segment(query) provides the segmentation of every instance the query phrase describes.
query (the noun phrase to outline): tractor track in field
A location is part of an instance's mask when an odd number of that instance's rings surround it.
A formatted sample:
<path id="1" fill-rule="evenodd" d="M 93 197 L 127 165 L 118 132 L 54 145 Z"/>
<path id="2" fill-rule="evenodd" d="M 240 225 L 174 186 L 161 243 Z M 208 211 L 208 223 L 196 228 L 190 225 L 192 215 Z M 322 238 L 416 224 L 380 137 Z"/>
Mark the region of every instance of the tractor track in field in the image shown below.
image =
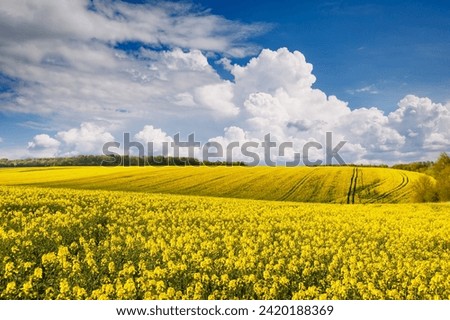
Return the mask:
<path id="1" fill-rule="evenodd" d="M 356 169 L 356 173 L 353 185 L 352 196 L 352 204 L 356 203 L 355 202 L 355 198 L 357 186 L 357 182 L 359 177 L 360 172 L 362 175 L 362 171 L 357 168 Z"/>
<path id="2" fill-rule="evenodd" d="M 316 169 L 312 169 L 311 172 L 310 172 L 305 175 L 296 183 L 278 200 L 284 201 L 296 192 L 313 173 Z"/>
<path id="3" fill-rule="evenodd" d="M 378 197 L 372 200 L 371 202 L 377 202 L 386 198 L 398 191 L 401 190 L 406 187 L 409 183 L 409 179 L 408 175 L 404 174 L 405 173 L 400 173 L 402 180 L 399 185 L 389 191 L 382 194 Z"/>
<path id="4" fill-rule="evenodd" d="M 359 172 L 358 168 L 354 168 L 352 174 L 351 180 L 350 181 L 350 185 L 347 194 L 347 204 L 354 204 L 355 202 L 355 198 L 357 185 L 358 173 Z"/>

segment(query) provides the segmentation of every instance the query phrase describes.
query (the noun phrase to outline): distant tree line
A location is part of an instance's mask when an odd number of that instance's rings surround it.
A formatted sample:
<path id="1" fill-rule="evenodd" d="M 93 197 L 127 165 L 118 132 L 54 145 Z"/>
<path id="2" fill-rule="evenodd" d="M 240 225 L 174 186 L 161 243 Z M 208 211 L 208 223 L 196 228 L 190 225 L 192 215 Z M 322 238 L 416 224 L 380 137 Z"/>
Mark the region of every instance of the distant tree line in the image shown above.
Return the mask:
<path id="1" fill-rule="evenodd" d="M 427 173 L 428 171 L 432 170 L 434 163 L 433 161 L 425 161 L 421 162 L 414 162 L 406 164 L 396 164 L 392 166 L 392 168 L 397 169 L 411 171 L 423 173 Z"/>
<path id="2" fill-rule="evenodd" d="M 345 164 L 345 166 L 353 167 L 370 168 L 386 168 L 390 167 L 386 164 L 359 164 L 351 163 L 349 164 Z M 313 167 L 341 167 L 344 165 L 340 164 L 320 164 L 322 165 L 312 166 Z"/>
<path id="3" fill-rule="evenodd" d="M 0 167 L 39 167 L 62 166 L 244 166 L 244 162 L 202 161 L 194 158 L 180 157 L 166 157 L 162 156 L 146 157 L 111 155 L 79 155 L 81 156 L 70 157 L 48 158 L 35 158 L 15 160 L 0 159 Z"/>

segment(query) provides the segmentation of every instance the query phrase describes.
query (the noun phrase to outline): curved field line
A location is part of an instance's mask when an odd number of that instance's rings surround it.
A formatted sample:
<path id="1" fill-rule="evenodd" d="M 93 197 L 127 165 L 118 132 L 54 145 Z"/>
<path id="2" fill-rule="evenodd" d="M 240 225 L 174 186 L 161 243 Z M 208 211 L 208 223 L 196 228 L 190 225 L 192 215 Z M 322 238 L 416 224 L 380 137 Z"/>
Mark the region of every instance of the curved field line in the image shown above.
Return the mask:
<path id="1" fill-rule="evenodd" d="M 402 183 L 400 185 L 393 189 L 385 195 L 385 197 L 389 196 L 398 191 L 406 187 L 409 183 L 409 179 L 408 175 L 404 174 L 405 173 L 400 173 L 402 177 Z"/>
<path id="2" fill-rule="evenodd" d="M 375 202 L 386 198 L 396 192 L 406 187 L 409 183 L 409 179 L 408 175 L 404 174 L 405 173 L 400 172 L 402 179 L 401 183 L 399 185 L 392 189 L 387 192 L 384 193 L 378 197 L 372 200 L 374 201 L 371 202 Z"/>
<path id="3" fill-rule="evenodd" d="M 303 183 L 308 179 L 317 168 L 315 168 L 305 175 L 286 192 L 279 200 L 283 201 L 285 200 L 293 194 L 294 194 L 294 192 L 298 190 Z"/>
<path id="4" fill-rule="evenodd" d="M 392 199 L 399 200 L 397 199 L 401 198 L 409 193 L 411 193 L 411 190 L 406 190 L 402 192 L 400 194 L 400 192 Z M 401 191 L 399 190 L 405 189 L 405 187 L 410 183 L 409 178 L 407 174 L 405 174 L 406 180 L 406 181 L 405 185 L 401 188 L 396 191 Z"/>

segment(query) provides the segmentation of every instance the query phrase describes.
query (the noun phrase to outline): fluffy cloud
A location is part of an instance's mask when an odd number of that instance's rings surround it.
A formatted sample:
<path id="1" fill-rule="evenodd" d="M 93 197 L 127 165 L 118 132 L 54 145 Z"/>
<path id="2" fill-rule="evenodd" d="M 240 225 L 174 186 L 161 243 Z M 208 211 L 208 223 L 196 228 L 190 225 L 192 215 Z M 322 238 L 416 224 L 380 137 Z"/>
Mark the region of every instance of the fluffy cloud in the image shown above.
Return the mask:
<path id="1" fill-rule="evenodd" d="M 30 149 L 45 148 L 55 148 L 59 147 L 60 143 L 60 142 L 52 138 L 46 134 L 41 134 L 35 136 L 32 142 L 29 142 L 28 146 Z"/>
<path id="2" fill-rule="evenodd" d="M 61 143 L 57 140 L 53 138 L 46 134 L 39 134 L 34 137 L 32 141 L 28 143 L 28 149 L 31 154 L 36 157 L 53 157 L 58 155 L 58 150 Z"/>
<path id="3" fill-rule="evenodd" d="M 224 129 L 224 135 L 212 138 L 207 142 L 218 144 L 222 147 L 222 157 L 218 157 L 218 160 L 237 161 L 249 161 L 242 153 L 240 149 L 243 143 L 250 141 L 254 141 L 259 144 L 261 140 L 252 138 L 242 129 L 238 127 L 232 126 Z M 227 147 L 237 142 L 239 143 L 239 148 L 229 148 L 230 152 L 227 152 Z M 251 150 L 258 154 L 261 158 L 262 153 L 261 150 Z M 211 150 L 207 150 L 213 153 L 217 151 L 216 148 L 211 147 Z"/>
<path id="4" fill-rule="evenodd" d="M 316 79 L 312 72 L 312 65 L 306 62 L 305 57 L 299 51 L 291 52 L 284 47 L 275 51 L 264 49 L 259 56 L 254 58 L 245 66 L 234 65 L 231 70 L 235 78 L 237 98 L 243 100 L 247 118 L 247 122 L 254 131 L 267 130 L 268 126 L 273 129 L 289 127 L 293 129 L 298 129 L 295 136 L 302 135 L 301 131 L 322 130 L 338 122 L 340 117 L 351 112 L 346 103 L 333 96 L 328 97 L 325 93 L 312 87 Z M 290 135 L 284 129 L 285 134 Z"/>
<path id="5" fill-rule="evenodd" d="M 215 84 L 211 84 L 200 87 L 196 89 L 195 94 L 195 100 L 201 105 L 215 112 L 212 114 L 217 114 L 225 116 L 234 116 L 239 113 L 239 109 L 233 104 L 232 100 L 234 95 L 233 90 L 233 84 L 228 81 L 223 82 L 225 83 Z"/>
<path id="6" fill-rule="evenodd" d="M 154 128 L 154 127 L 150 125 L 146 125 L 143 129 L 134 136 L 136 139 L 144 143 L 152 142 L 160 144 L 164 142 L 168 142 L 169 143 L 173 141 L 173 138 L 167 135 L 167 133 L 158 128 Z"/>
<path id="7" fill-rule="evenodd" d="M 91 153 L 100 154 L 102 151 L 101 146 L 107 142 L 114 141 L 114 138 L 111 133 L 107 132 L 105 127 L 100 126 L 94 123 L 82 123 L 79 128 L 73 128 L 67 131 L 62 131 L 57 133 L 56 138 L 60 140 L 69 149 L 71 154 L 87 154 Z"/>
<path id="8" fill-rule="evenodd" d="M 28 154 L 25 156 L 42 157 L 65 156 L 83 154 L 101 154 L 103 144 L 115 140 L 113 136 L 102 126 L 94 123 L 83 123 L 77 128 L 73 128 L 66 131 L 59 131 L 53 138 L 46 134 L 40 134 L 35 136 L 32 141 L 28 142 Z"/>
<path id="9" fill-rule="evenodd" d="M 258 57 L 252 58 L 247 65 L 243 66 L 235 65 L 231 67 L 231 73 L 234 75 L 236 83 L 242 87 L 244 93 L 255 92 L 260 91 L 270 93 L 275 93 L 278 89 L 282 89 L 292 96 L 301 96 L 304 89 L 309 91 L 312 85 L 317 80 L 312 73 L 313 66 L 307 62 L 303 54 L 298 51 L 291 52 L 286 48 L 282 48 L 275 51 L 267 49 L 262 50 Z"/>
<path id="10" fill-rule="evenodd" d="M 429 98 L 420 98 L 413 95 L 408 95 L 399 102 L 397 110 L 389 114 L 389 123 L 395 129 L 405 138 L 405 150 L 410 152 L 415 151 L 444 150 L 450 146 L 450 110 L 449 105 L 444 105 L 437 103 L 433 103 Z"/>
<path id="11" fill-rule="evenodd" d="M 135 134 L 134 138 L 141 142 L 145 147 L 149 147 L 148 143 L 154 143 L 151 147 L 154 155 L 162 154 L 166 152 L 172 155 L 172 149 L 170 148 L 172 141 L 173 143 L 173 138 L 167 135 L 167 133 L 158 128 L 154 128 L 154 127 L 150 125 L 146 125 L 142 130 Z M 163 146 L 164 142 L 167 146 L 167 150 L 163 150 Z M 148 152 L 152 150 L 147 150 Z"/>

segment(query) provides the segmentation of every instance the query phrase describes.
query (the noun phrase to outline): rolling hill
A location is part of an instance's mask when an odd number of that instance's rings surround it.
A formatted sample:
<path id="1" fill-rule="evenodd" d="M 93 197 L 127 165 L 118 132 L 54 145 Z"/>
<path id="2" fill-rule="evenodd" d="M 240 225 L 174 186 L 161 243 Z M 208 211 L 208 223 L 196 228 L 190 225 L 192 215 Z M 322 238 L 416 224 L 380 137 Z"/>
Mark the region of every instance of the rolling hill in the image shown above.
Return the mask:
<path id="1" fill-rule="evenodd" d="M 422 174 L 387 168 L 344 167 L 299 167 L 293 168 L 275 167 L 118 167 L 114 168 L 100 167 L 49 167 L 47 168 L 26 168 L 0 169 L 0 185 L 20 185 L 44 187 L 98 190 L 110 190 L 221 197 L 302 202 L 345 203 L 405 203 L 412 202 L 412 182 L 419 178 Z"/>

